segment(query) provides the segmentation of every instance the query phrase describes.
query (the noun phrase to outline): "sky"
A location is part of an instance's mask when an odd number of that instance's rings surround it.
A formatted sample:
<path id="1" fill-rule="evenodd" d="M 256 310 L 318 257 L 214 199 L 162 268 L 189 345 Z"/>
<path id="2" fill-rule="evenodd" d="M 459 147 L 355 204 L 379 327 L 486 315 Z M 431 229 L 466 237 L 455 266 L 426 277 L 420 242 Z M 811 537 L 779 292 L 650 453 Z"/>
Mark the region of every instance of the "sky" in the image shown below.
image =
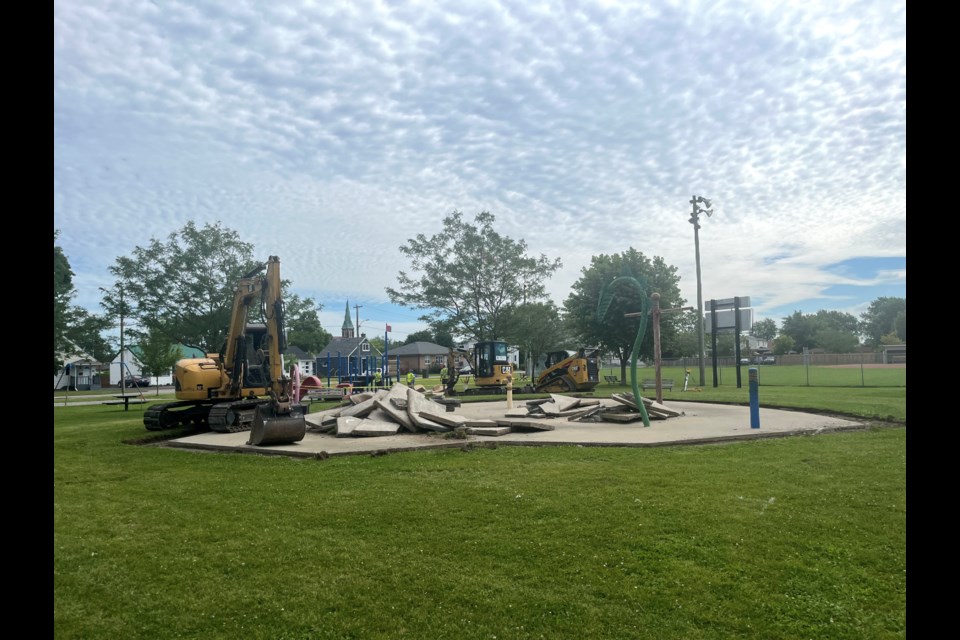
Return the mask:
<path id="1" fill-rule="evenodd" d="M 323 328 L 338 336 L 347 308 L 364 333 L 381 336 L 390 323 L 392 340 L 425 328 L 419 311 L 391 304 L 386 291 L 408 265 L 399 248 L 418 235 L 432 236 L 455 209 L 468 221 L 483 210 L 494 214 L 498 234 L 526 243 L 528 255 L 561 259 L 562 267 L 545 282 L 551 298 L 559 307 L 594 256 L 635 249 L 676 267 L 686 304 L 696 305 L 698 244 L 703 301 L 749 295 L 756 320 L 833 310 L 860 316 L 878 296 L 906 297 L 906 3 L 879 1 L 443 1 L 334 0 L 300 1 L 54 0 L 54 229 L 74 274 L 75 304 L 99 313 L 100 288 L 113 285 L 108 266 L 154 239 L 164 241 L 187 224 L 220 223 L 254 245 L 255 256 L 277 255 L 293 292 L 320 303 Z M 690 221 L 696 196 L 711 200 L 712 215 L 701 214 L 697 233 Z"/>

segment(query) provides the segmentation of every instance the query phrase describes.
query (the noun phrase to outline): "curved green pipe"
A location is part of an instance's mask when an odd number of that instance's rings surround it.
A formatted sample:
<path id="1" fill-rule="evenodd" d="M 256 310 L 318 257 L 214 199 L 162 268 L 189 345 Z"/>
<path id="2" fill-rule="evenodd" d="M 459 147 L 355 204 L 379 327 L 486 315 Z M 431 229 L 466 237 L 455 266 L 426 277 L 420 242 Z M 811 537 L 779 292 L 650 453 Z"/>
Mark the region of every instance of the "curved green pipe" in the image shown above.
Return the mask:
<path id="1" fill-rule="evenodd" d="M 646 330 L 647 318 L 651 304 L 643 286 L 638 280 L 629 276 L 617 276 L 602 289 L 597 312 L 598 320 L 603 320 L 609 308 L 612 298 L 609 289 L 615 284 L 621 282 L 632 285 L 641 293 L 641 309 L 640 322 L 631 355 L 631 384 L 635 401 L 642 418 L 645 427 L 650 427 L 650 420 L 643 401 L 641 397 L 637 380 L 637 363 L 640 346 Z"/>

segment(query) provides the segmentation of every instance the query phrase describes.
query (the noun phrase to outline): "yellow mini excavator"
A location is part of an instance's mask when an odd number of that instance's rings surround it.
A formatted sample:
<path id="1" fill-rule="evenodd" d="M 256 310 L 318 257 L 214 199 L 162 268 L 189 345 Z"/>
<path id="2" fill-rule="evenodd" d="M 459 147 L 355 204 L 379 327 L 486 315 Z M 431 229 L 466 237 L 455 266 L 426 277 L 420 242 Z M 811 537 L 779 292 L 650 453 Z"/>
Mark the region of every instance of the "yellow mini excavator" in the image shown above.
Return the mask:
<path id="1" fill-rule="evenodd" d="M 180 359 L 173 368 L 176 401 L 152 405 L 144 413 L 145 428 L 154 432 L 186 424 L 221 432 L 252 431 L 248 444 L 259 445 L 287 443 L 303 440 L 306 426 L 302 406 L 292 396 L 290 379 L 285 376 L 281 354 L 286 349 L 279 260 L 271 255 L 267 261 L 243 276 L 236 287 L 227 339 L 220 353 L 208 353 L 205 358 Z M 256 302 L 262 323 L 248 323 L 249 312 Z"/>

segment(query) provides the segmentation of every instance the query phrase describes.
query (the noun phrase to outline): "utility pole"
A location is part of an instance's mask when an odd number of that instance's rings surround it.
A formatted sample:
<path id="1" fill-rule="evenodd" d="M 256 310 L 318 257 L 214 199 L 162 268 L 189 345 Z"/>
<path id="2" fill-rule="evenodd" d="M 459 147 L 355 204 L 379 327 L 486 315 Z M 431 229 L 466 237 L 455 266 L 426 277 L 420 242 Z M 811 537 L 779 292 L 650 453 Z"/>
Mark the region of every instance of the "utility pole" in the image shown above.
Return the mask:
<path id="1" fill-rule="evenodd" d="M 356 337 L 360 337 L 360 331 L 359 312 L 359 308 L 362 308 L 362 305 L 355 305 L 356 317 Z"/>
<path id="2" fill-rule="evenodd" d="M 125 394 L 126 387 L 125 378 L 125 358 L 124 353 L 125 349 L 124 336 L 124 321 L 125 311 L 123 285 L 117 285 L 117 290 L 119 293 L 119 306 L 116 308 L 119 316 L 120 328 L 120 371 L 121 393 Z M 98 289 L 109 296 L 112 292 L 102 287 Z"/>
<path id="3" fill-rule="evenodd" d="M 693 208 L 692 214 L 689 221 L 694 226 L 695 236 L 695 251 L 697 286 L 697 313 L 698 343 L 699 351 L 698 355 L 699 365 L 700 387 L 705 386 L 705 347 L 701 274 L 699 243 L 699 214 L 704 213 L 709 217 L 713 213 L 710 200 L 699 196 L 693 196 L 690 202 Z M 700 209 L 697 203 L 703 203 L 707 209 Z"/>
<path id="4" fill-rule="evenodd" d="M 665 309 L 660 309 L 660 294 L 655 292 L 650 295 L 653 302 L 653 306 L 651 311 L 653 327 L 655 374 L 656 388 L 656 401 L 662 404 L 663 400 L 662 390 L 661 359 L 660 318 L 663 313 L 673 313 L 692 310 L 692 307 L 675 308 Z"/>

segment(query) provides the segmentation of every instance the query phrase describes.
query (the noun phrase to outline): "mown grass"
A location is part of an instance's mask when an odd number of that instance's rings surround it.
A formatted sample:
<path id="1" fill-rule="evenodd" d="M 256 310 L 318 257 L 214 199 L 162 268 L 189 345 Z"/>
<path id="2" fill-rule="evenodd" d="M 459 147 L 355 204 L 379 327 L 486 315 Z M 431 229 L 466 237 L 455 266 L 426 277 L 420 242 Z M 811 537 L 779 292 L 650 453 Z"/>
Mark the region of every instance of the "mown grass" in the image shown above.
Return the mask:
<path id="1" fill-rule="evenodd" d="M 719 445 L 633 449 L 563 447 L 450 450 L 316 460 L 204 453 L 123 443 L 145 437 L 140 411 L 93 405 L 54 409 L 54 637 L 62 638 L 901 638 L 906 636 L 906 426 Z M 850 401 L 889 415 L 905 413 L 905 397 L 886 389 L 887 397 Z"/>

